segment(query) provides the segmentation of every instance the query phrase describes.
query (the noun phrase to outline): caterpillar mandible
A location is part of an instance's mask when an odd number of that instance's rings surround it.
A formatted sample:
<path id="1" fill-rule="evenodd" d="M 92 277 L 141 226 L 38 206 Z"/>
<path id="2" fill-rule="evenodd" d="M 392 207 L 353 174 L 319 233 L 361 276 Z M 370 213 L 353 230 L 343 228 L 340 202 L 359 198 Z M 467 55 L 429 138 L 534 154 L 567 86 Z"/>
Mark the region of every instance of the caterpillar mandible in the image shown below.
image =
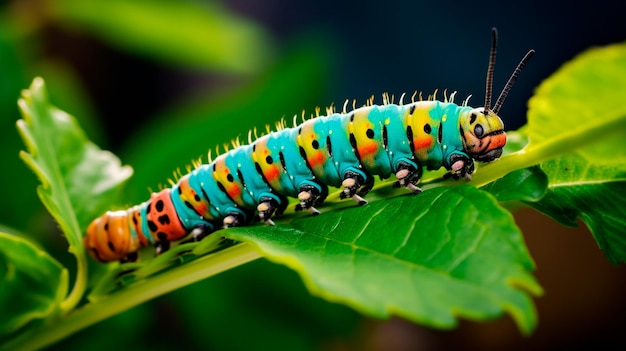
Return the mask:
<path id="1" fill-rule="evenodd" d="M 498 113 L 515 80 L 535 51 L 531 49 L 519 63 L 492 108 L 491 104 L 492 82 L 497 42 L 497 32 L 494 27 L 487 75 L 485 101 L 483 108 L 467 107 L 467 100 L 460 106 L 451 101 L 413 101 L 409 103 L 374 105 L 372 100 L 366 106 L 346 112 L 310 119 L 292 128 L 281 128 L 220 155 L 209 163 L 200 165 L 182 177 L 171 187 L 152 194 L 148 201 L 122 211 L 109 211 L 93 221 L 88 227 L 84 242 L 86 249 L 99 261 L 135 261 L 140 247 L 155 245 L 157 254 L 167 250 L 171 241 L 179 240 L 189 235 L 196 241 L 220 228 L 247 224 L 257 214 L 261 221 L 273 225 L 272 217 L 285 211 L 289 197 L 298 198 L 297 210 L 309 210 L 314 215 L 321 213 L 314 207 L 322 204 L 328 193 L 328 186 L 341 187 L 340 198 L 351 198 L 361 205 L 366 204 L 365 195 L 372 189 L 376 175 L 384 179 L 394 174 L 396 178 L 394 185 L 404 187 L 414 193 L 422 192 L 417 186 L 423 168 L 434 170 L 444 167 L 457 179 L 463 177 L 470 179 L 475 169 L 473 161 L 490 162 L 500 157 L 506 141 L 504 125 Z"/>

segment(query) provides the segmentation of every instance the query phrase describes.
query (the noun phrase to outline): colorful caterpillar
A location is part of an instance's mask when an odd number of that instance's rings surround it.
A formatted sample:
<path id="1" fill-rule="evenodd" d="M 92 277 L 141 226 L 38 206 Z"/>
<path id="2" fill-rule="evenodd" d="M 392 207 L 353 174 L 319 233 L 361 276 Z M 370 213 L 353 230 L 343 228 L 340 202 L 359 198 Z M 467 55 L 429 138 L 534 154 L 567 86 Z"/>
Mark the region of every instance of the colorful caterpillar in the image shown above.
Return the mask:
<path id="1" fill-rule="evenodd" d="M 397 105 L 389 103 L 379 106 L 371 104 L 351 111 L 311 119 L 291 128 L 282 128 L 219 156 L 210 163 L 199 165 L 171 187 L 152 194 L 150 200 L 123 211 L 108 211 L 89 225 L 84 244 L 93 257 L 102 262 L 135 260 L 139 249 L 150 244 L 155 245 L 157 254 L 167 250 L 170 242 L 191 235 L 196 241 L 219 228 L 247 224 L 257 212 L 260 221 L 273 225 L 272 217 L 283 212 L 290 196 L 299 199 L 297 210 L 309 210 L 315 215 L 320 213 L 314 206 L 321 205 L 328 193 L 328 186 L 342 187 L 341 198 L 351 198 L 361 205 L 368 203 L 363 197 L 372 189 L 375 174 L 384 179 L 393 174 L 398 178 L 394 185 L 405 187 L 414 193 L 422 192 L 416 185 L 422 174 L 422 169 L 435 170 L 443 166 L 457 179 L 462 176 L 471 179 L 475 161 L 490 162 L 500 157 L 506 141 L 503 122 L 497 115 L 513 83 L 534 52 L 530 50 L 520 62 L 493 107 L 490 103 L 497 36 L 494 28 L 487 76 L 485 104 L 483 108 L 467 107 L 467 99 L 460 107 L 451 101 L 420 101 Z"/>

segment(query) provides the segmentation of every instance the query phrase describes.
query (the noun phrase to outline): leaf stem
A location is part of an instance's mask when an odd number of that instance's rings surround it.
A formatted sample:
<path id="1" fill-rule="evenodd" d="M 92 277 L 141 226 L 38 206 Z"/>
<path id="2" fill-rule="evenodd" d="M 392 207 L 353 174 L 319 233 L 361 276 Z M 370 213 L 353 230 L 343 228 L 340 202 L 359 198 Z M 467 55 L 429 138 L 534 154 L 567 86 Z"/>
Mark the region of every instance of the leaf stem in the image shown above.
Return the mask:
<path id="1" fill-rule="evenodd" d="M 88 304 L 59 319 L 50 321 L 40 328 L 26 332 L 2 346 L 2 350 L 40 349 L 50 345 L 78 331 L 156 297 L 252 261 L 261 257 L 258 251 L 251 245 L 242 243 L 215 253 L 205 256 L 153 277 L 140 281 L 118 292 Z"/>
<path id="2" fill-rule="evenodd" d="M 66 312 L 72 310 L 81 300 L 85 292 L 88 279 L 87 261 L 83 251 L 71 250 L 72 247 L 70 247 L 70 251 L 77 251 L 73 253 L 77 262 L 77 267 L 75 282 L 70 293 L 60 305 L 61 312 Z"/>

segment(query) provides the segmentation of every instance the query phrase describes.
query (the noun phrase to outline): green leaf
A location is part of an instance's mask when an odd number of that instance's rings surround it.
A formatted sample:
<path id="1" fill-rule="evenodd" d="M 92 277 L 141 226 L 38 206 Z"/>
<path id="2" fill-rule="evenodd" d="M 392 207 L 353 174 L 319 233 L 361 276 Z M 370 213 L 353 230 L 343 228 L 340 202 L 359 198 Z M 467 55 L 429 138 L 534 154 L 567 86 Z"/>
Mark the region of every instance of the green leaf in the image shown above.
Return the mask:
<path id="1" fill-rule="evenodd" d="M 613 263 L 626 262 L 626 179 L 626 104 L 620 103 L 626 95 L 626 43 L 587 51 L 563 67 L 541 85 L 530 102 L 528 132 L 532 144 L 549 148 L 554 134 L 579 136 L 580 144 L 569 143 L 561 146 L 570 154 L 542 163 L 541 168 L 550 177 L 547 195 L 539 202 L 529 204 L 564 224 L 574 226 L 578 217 L 588 226 L 598 244 Z M 606 126 L 603 133 L 592 132 L 599 126 Z"/>
<path id="2" fill-rule="evenodd" d="M 378 201 L 363 207 L 332 211 L 317 217 L 306 217 L 293 220 L 289 226 L 230 228 L 223 233 L 227 237 L 252 243 L 268 258 L 291 267 L 299 272 L 312 292 L 333 301 L 345 303 L 365 313 L 378 317 L 386 317 L 395 314 L 414 321 L 448 329 L 456 325 L 458 316 L 481 320 L 501 315 L 505 311 L 511 314 L 523 333 L 530 333 L 537 322 L 530 293 L 540 295 L 541 289 L 530 272 L 534 267 L 511 215 L 498 206 L 494 198 L 468 185 L 450 188 L 438 187 L 416 196 L 397 197 L 384 201 Z"/>
<path id="3" fill-rule="evenodd" d="M 155 59 L 196 68 L 208 68 L 222 72 L 255 72 L 269 61 L 272 46 L 264 29 L 236 16 L 214 2 L 201 2 L 155 0 L 149 1 L 127 0 L 64 0 L 50 3 L 52 13 L 57 17 L 59 24 L 66 26 L 78 26 L 84 30 L 90 31 L 113 44 L 130 51 L 141 53 Z"/>
<path id="4" fill-rule="evenodd" d="M 129 178 L 133 170 L 127 166 L 121 166 L 118 158 L 110 152 L 101 150 L 87 139 L 73 117 L 51 105 L 48 101 L 43 80 L 36 77 L 30 89 L 23 92 L 23 98 L 18 102 L 24 118 L 16 123 L 29 152 L 19 154 L 36 173 L 42 183 L 38 190 L 43 202 L 49 204 L 48 209 L 58 222 L 66 235 L 73 234 L 67 238 L 71 245 L 77 245 L 82 239 L 82 231 L 93 218 L 93 213 L 98 213 L 112 201 L 120 184 Z M 79 229 L 75 231 L 68 229 L 75 224 L 79 225 Z M 70 224 L 73 217 L 77 218 L 77 223 Z M 99 199 L 95 202 L 94 195 Z"/>
<path id="5" fill-rule="evenodd" d="M 481 188 L 481 189 L 489 192 L 493 195 L 500 201 L 522 200 L 529 201 L 537 201 L 544 196 L 548 183 L 548 178 L 537 165 L 533 167 L 527 168 L 514 171 L 499 179 Z"/>
<path id="6" fill-rule="evenodd" d="M 547 193 L 541 201 L 536 203 L 528 203 L 533 207 L 557 220 L 562 224 L 575 227 L 579 218 L 588 226 L 596 241 L 609 260 L 615 264 L 626 261 L 626 195 L 626 164 L 602 166 L 579 156 L 570 156 L 542 164 L 542 168 L 551 179 Z M 619 171 L 619 175 L 614 174 Z"/>
<path id="7" fill-rule="evenodd" d="M 2 318 L 0 318 L 0 336 L 10 333 L 34 320 L 46 318 L 53 314 L 58 308 L 60 303 L 66 295 L 68 287 L 68 271 L 54 259 L 25 239 L 4 233 L 0 233 L 0 296 L 0 311 L 2 311 Z"/>
<path id="8" fill-rule="evenodd" d="M 507 136 L 507 140 L 505 145 L 503 149 L 503 154 L 510 154 L 517 151 L 521 150 L 528 145 L 528 141 L 529 142 L 526 130 L 528 125 L 526 125 L 515 131 L 506 131 Z"/>
<path id="9" fill-rule="evenodd" d="M 75 287 L 67 301 L 66 308 L 74 306 L 81 299 L 86 283 L 86 259 L 82 241 L 82 232 L 91 219 L 111 202 L 119 189 L 119 185 L 131 175 L 132 171 L 129 167 L 121 167 L 119 159 L 109 152 L 102 151 L 88 140 L 76 123 L 73 117 L 50 105 L 48 101 L 43 80 L 36 77 L 29 90 L 25 90 L 19 104 L 24 119 L 17 122 L 18 129 L 29 151 L 19 153 L 23 160 L 37 175 L 41 183 L 37 190 L 39 197 L 59 225 L 70 245 L 70 251 L 76 256 L 78 265 L 78 274 Z"/>
<path id="10" fill-rule="evenodd" d="M 626 104 L 620 104 L 626 90 L 626 43 L 599 48 L 590 49 L 564 65 L 541 84 L 529 102 L 528 124 L 527 131 L 532 143 L 538 144 L 552 139 L 559 134 L 586 134 L 594 126 L 600 124 L 606 124 L 614 120 L 622 120 L 626 114 Z M 569 144 L 570 150 L 585 146 L 589 143 L 602 140 L 589 139 L 583 145 Z"/>

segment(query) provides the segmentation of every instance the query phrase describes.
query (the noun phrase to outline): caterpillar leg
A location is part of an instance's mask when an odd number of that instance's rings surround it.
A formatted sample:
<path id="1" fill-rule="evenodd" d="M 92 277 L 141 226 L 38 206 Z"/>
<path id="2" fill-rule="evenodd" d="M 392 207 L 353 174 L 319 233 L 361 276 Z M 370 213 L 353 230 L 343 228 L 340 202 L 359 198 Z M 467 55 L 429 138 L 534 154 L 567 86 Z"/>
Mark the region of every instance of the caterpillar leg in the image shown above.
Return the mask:
<path id="1" fill-rule="evenodd" d="M 267 224 L 271 225 L 275 225 L 271 218 L 276 214 L 279 215 L 283 212 L 286 206 L 282 205 L 282 203 L 271 197 L 262 197 L 257 207 L 258 215 L 261 222 L 269 223 Z"/>
<path id="2" fill-rule="evenodd" d="M 367 200 L 366 200 L 357 193 L 361 187 L 365 182 L 364 176 L 352 171 L 347 171 L 342 182 L 343 190 L 339 197 L 342 199 L 351 198 L 355 201 L 360 205 L 364 205 L 367 204 Z"/>
<path id="3" fill-rule="evenodd" d="M 316 187 L 309 184 L 305 184 L 300 187 L 300 193 L 298 194 L 298 198 L 301 202 L 295 207 L 295 211 L 308 210 L 315 216 L 320 214 L 320 211 L 316 209 L 313 205 L 318 205 L 322 203 L 325 199 L 328 193 L 328 188 L 325 186 L 321 186 L 321 191 Z"/>
<path id="4" fill-rule="evenodd" d="M 364 197 L 365 196 L 371 191 L 374 186 L 375 182 L 374 178 L 372 177 L 368 177 L 365 182 L 360 188 L 357 192 L 357 195 Z"/>
<path id="5" fill-rule="evenodd" d="M 180 243 L 183 244 L 194 242 L 198 242 L 213 232 L 214 232 L 215 228 L 212 224 L 198 224 L 191 230 L 189 234 L 189 238 L 188 238 Z"/>
<path id="6" fill-rule="evenodd" d="M 397 180 L 394 184 L 394 187 L 404 187 L 410 190 L 414 194 L 418 194 L 422 192 L 422 189 L 416 186 L 417 183 L 421 177 L 421 168 L 413 165 L 407 162 L 402 161 L 397 165 L 396 176 Z"/>
<path id="7" fill-rule="evenodd" d="M 240 225 L 244 223 L 245 221 L 245 217 L 243 213 L 235 211 L 231 211 L 223 220 L 223 224 L 224 228 L 235 227 Z"/>
<path id="8" fill-rule="evenodd" d="M 138 252 L 133 252 L 120 259 L 119 262 L 123 264 L 124 263 L 136 262 L 137 261 L 139 257 Z"/>
<path id="9" fill-rule="evenodd" d="M 451 165 L 450 169 L 451 171 L 450 175 L 456 180 L 462 177 L 466 178 L 468 180 L 472 180 L 471 175 L 475 169 L 474 163 L 472 159 L 466 156 L 457 154 L 453 154 L 451 157 Z"/>
<path id="10" fill-rule="evenodd" d="M 169 250 L 170 246 L 170 241 L 164 240 L 160 240 L 155 243 L 155 256 L 158 256 Z"/>
<path id="11" fill-rule="evenodd" d="M 205 237 L 212 233 L 215 229 L 210 225 L 199 224 L 194 227 L 190 233 L 191 235 L 191 239 L 196 242 L 201 240 Z"/>

